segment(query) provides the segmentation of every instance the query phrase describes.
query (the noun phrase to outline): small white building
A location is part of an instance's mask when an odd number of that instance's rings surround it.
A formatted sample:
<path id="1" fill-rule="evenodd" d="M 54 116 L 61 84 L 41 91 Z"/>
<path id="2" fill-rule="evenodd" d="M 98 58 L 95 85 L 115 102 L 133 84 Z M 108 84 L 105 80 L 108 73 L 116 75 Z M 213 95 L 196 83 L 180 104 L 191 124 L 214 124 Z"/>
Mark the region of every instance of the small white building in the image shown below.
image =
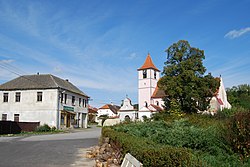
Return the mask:
<path id="1" fill-rule="evenodd" d="M 105 115 L 110 118 L 114 118 L 118 116 L 118 113 L 117 113 L 120 108 L 120 107 L 113 104 L 105 104 L 105 105 L 99 108 L 97 112 L 98 112 L 97 117 L 103 116 Z"/>
<path id="2" fill-rule="evenodd" d="M 119 117 L 121 121 L 129 120 L 134 121 L 137 119 L 138 119 L 138 112 L 135 110 L 133 105 L 132 104 L 130 99 L 126 97 L 123 101 L 122 105 L 119 111 L 118 112 Z"/>
<path id="3" fill-rule="evenodd" d="M 89 97 L 83 92 L 67 80 L 64 80 L 55 76 L 49 74 L 45 75 L 29 75 L 21 76 L 6 83 L 0 85 L 0 120 L 4 120 L 26 122 L 40 122 L 40 125 L 47 124 L 52 127 L 53 126 L 59 129 L 66 127 L 83 127 L 87 128 L 88 99 Z"/>

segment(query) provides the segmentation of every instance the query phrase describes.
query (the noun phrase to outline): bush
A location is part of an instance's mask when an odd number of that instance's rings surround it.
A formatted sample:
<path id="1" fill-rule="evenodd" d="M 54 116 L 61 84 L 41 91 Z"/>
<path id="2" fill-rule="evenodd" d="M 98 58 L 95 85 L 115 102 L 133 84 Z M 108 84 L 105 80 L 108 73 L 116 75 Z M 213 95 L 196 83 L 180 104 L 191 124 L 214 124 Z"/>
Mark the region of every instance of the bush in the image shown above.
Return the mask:
<path id="1" fill-rule="evenodd" d="M 226 140 L 228 141 L 232 148 L 234 152 L 240 154 L 242 160 L 243 159 L 244 160 L 249 159 L 250 155 L 250 111 L 246 112 L 239 112 L 230 118 L 227 124 L 226 136 Z"/>
<path id="2" fill-rule="evenodd" d="M 125 140 L 128 145 L 134 145 L 128 148 L 125 144 L 120 146 L 129 152 L 137 147 L 141 148 L 140 154 L 146 157 L 145 159 L 141 158 L 143 163 L 145 162 L 154 166 L 154 161 L 162 161 L 157 158 L 167 161 L 168 156 L 172 156 L 169 152 L 165 153 L 164 147 L 174 152 L 174 156 L 177 156 L 179 149 L 183 149 L 187 151 L 192 155 L 190 161 L 192 162 L 181 160 L 183 166 L 186 162 L 191 163 L 194 161 L 203 166 L 236 166 L 249 165 L 249 163 L 244 163 L 240 162 L 239 156 L 233 152 L 230 146 L 224 139 L 224 131 L 225 125 L 219 123 L 219 121 L 213 117 L 208 116 L 194 115 L 188 115 L 185 119 L 171 120 L 171 122 L 159 121 L 145 122 L 147 123 L 140 122 L 128 124 L 118 125 L 111 127 L 117 132 L 111 132 L 117 135 L 121 135 L 112 139 L 117 140 Z M 146 153 L 142 152 L 144 147 L 140 144 L 144 142 L 143 145 L 147 145 L 146 149 Z M 155 155 L 153 159 L 147 160 L 147 155 Z M 177 165 L 179 164 L 171 162 L 169 163 Z M 162 154 L 165 156 L 163 157 L 157 154 Z M 140 155 L 137 155 L 136 158 L 140 157 Z M 131 137 L 128 142 L 126 140 Z M 160 145 L 162 149 L 159 150 Z M 164 163 L 160 165 L 164 166 Z M 195 124 L 197 121 L 197 125 Z"/>
<path id="3" fill-rule="evenodd" d="M 152 141 L 145 138 L 132 136 L 126 133 L 120 132 L 118 132 L 114 130 L 109 127 L 106 127 L 102 129 L 102 137 L 109 137 L 111 142 L 111 145 L 117 147 L 122 148 L 122 157 L 126 156 L 124 155 L 129 152 L 131 154 L 142 163 L 143 163 L 143 166 L 148 167 L 152 167 L 152 166 L 156 167 L 169 166 L 202 166 L 202 164 L 192 153 L 189 149 L 183 148 L 174 148 L 176 147 L 158 145 Z"/>
<path id="4" fill-rule="evenodd" d="M 36 132 L 47 132 L 51 131 L 50 125 L 49 127 L 47 124 L 43 124 L 45 125 L 39 126 L 36 130 Z"/>
<path id="5" fill-rule="evenodd" d="M 214 116 L 218 119 L 225 119 L 230 117 L 237 113 L 241 112 L 245 112 L 250 111 L 242 107 L 233 107 L 230 109 L 223 109 L 222 111 L 218 111 L 216 115 Z"/>

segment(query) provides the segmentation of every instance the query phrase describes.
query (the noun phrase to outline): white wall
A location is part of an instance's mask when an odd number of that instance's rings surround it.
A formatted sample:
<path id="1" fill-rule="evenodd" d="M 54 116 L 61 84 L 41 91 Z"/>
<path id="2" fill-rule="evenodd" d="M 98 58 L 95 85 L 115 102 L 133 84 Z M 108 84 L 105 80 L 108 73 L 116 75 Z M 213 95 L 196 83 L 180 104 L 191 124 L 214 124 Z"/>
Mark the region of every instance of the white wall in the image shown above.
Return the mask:
<path id="1" fill-rule="evenodd" d="M 114 114 L 110 109 L 98 109 L 97 113 L 98 111 L 97 117 L 101 116 L 102 115 L 106 115 L 110 117 L 118 116 L 116 115 L 118 114 Z"/>
<path id="2" fill-rule="evenodd" d="M 159 102 L 159 106 L 162 108 L 164 108 L 163 105 L 164 107 L 164 102 L 162 98 L 153 98 L 152 101 L 153 99 L 153 103 L 151 104 L 157 105 L 157 100 Z"/>
<path id="3" fill-rule="evenodd" d="M 0 117 L 2 117 L 2 114 L 7 114 L 7 120 L 14 121 L 14 114 L 19 114 L 19 121 L 22 122 L 40 122 L 40 125 L 45 124 L 45 123 L 51 126 L 56 126 L 57 110 L 57 90 L 55 89 L 48 89 L 46 90 L 29 90 L 7 91 L 0 91 Z M 17 92 L 21 92 L 21 98 L 20 102 L 15 102 L 15 93 Z M 43 92 L 42 100 L 41 102 L 37 101 L 37 92 Z M 8 100 L 8 102 L 3 102 L 3 93 L 9 93 Z"/>
<path id="4" fill-rule="evenodd" d="M 122 112 L 124 111 L 119 111 L 118 114 L 121 121 L 124 121 L 126 116 L 128 115 L 129 116 L 131 121 L 137 120 L 136 119 L 136 115 L 137 111 L 126 111 Z"/>
<path id="5" fill-rule="evenodd" d="M 138 114 L 139 120 L 143 121 L 143 116 L 147 116 L 147 118 L 151 118 L 152 114 L 152 112 L 150 111 L 139 111 Z"/>

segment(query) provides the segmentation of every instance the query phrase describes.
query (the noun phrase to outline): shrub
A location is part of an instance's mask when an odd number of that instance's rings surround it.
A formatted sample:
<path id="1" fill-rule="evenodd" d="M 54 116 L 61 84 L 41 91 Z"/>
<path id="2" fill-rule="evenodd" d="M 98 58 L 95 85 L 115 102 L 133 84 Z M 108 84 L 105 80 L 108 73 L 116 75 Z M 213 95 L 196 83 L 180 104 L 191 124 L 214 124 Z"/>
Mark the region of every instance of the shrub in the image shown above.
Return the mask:
<path id="1" fill-rule="evenodd" d="M 114 130 L 109 127 L 106 127 L 102 129 L 102 137 L 109 137 L 111 142 L 111 145 L 117 146 L 122 149 L 121 150 L 123 156 L 121 157 L 124 157 L 126 153 L 130 153 L 142 163 L 143 163 L 143 166 L 148 167 L 152 167 L 152 166 L 156 167 L 169 166 L 202 166 L 202 163 L 194 156 L 193 155 L 189 149 L 183 148 L 177 148 L 169 146 L 165 146 L 159 145 L 148 139 L 140 137 L 132 136 L 126 133 L 120 132 L 118 132 Z"/>
<path id="2" fill-rule="evenodd" d="M 48 124 L 44 124 L 44 125 L 37 127 L 36 132 L 47 132 L 51 131 L 50 125 L 49 127 Z"/>
<path id="3" fill-rule="evenodd" d="M 226 137 L 225 137 L 231 146 L 234 152 L 240 154 L 241 158 L 244 160 L 249 159 L 250 155 L 250 111 L 246 112 L 239 112 L 230 118 L 227 124 Z"/>
<path id="4" fill-rule="evenodd" d="M 218 119 L 225 119 L 230 117 L 237 113 L 241 112 L 245 112 L 250 111 L 242 107 L 233 107 L 230 109 L 223 109 L 222 111 L 218 111 L 216 115 L 214 116 Z"/>

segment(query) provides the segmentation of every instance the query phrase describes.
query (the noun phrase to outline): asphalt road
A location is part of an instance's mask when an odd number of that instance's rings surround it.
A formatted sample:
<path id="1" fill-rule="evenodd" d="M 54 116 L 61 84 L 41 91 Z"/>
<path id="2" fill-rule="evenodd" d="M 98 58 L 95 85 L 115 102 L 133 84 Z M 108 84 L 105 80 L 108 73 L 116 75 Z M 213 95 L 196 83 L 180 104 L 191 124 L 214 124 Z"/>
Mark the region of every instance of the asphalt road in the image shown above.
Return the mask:
<path id="1" fill-rule="evenodd" d="M 76 130 L 72 133 L 61 134 L 45 135 L 34 136 L 26 137 L 0 137 L 0 167 L 65 167 L 76 166 L 75 164 L 79 159 L 79 150 L 93 146 L 98 144 L 98 139 L 100 135 L 101 128 L 93 127 L 88 129 L 82 130 Z"/>

